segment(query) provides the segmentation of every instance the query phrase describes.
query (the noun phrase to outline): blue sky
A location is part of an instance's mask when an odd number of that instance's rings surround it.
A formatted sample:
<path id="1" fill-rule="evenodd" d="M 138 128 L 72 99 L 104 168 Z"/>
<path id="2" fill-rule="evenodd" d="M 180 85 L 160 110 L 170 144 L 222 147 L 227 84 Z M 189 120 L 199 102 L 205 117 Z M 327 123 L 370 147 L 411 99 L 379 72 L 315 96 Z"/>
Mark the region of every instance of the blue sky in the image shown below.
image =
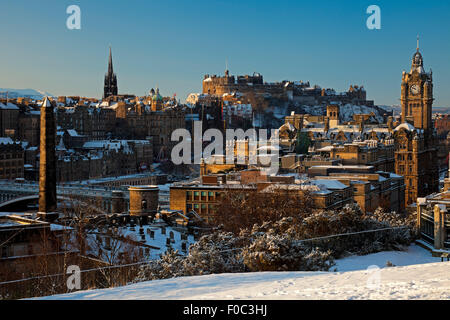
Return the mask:
<path id="1" fill-rule="evenodd" d="M 0 6 L 0 17 L 2 48 L 0 52 L 0 87 L 31 88 L 48 91 L 56 95 L 80 95 L 98 97 L 102 95 L 103 77 L 106 71 L 108 47 L 112 46 L 115 72 L 118 76 L 119 92 L 142 95 L 158 85 L 164 95 L 176 93 L 183 101 L 188 93 L 201 91 L 201 82 L 204 74 L 223 74 L 226 60 L 232 74 L 251 74 L 256 71 L 262 73 L 266 81 L 302 80 L 340 91 L 346 90 L 350 84 L 365 85 L 369 99 L 374 99 L 377 104 L 399 104 L 400 86 L 402 69 L 409 70 L 412 56 L 416 47 L 416 35 L 420 34 L 420 42 L 426 70 L 433 69 L 435 88 L 435 106 L 450 106 L 450 0 L 349 1 L 308 1 L 222 0 L 162 1 L 44 0 L 40 1 L 2 0 Z M 66 25 L 66 7 L 75 3 L 81 7 L 81 30 L 67 30 Z M 381 30 L 368 30 L 366 26 L 366 9 L 371 3 L 381 7 Z"/>

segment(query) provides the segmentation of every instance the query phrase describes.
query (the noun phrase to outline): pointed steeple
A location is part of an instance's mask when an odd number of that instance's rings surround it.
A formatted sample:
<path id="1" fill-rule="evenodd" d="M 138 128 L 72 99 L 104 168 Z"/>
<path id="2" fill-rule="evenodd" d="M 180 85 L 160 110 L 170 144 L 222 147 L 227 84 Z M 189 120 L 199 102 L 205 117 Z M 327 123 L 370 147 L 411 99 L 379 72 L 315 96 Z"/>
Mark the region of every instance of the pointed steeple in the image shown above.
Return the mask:
<path id="1" fill-rule="evenodd" d="M 118 93 L 117 78 L 114 72 L 113 68 L 112 55 L 112 51 L 110 46 L 109 51 L 108 70 L 104 80 L 104 93 L 103 98 L 107 98 L 110 96 L 119 94 Z"/>
<path id="2" fill-rule="evenodd" d="M 108 71 L 108 75 L 110 75 L 114 74 L 113 69 L 112 54 L 111 45 L 109 48 L 109 56 Z"/>
<path id="3" fill-rule="evenodd" d="M 42 106 L 43 107 L 51 107 L 51 104 L 47 96 L 46 96 L 43 101 Z"/>
<path id="4" fill-rule="evenodd" d="M 412 62 L 412 66 L 411 71 L 412 71 L 415 69 L 423 69 L 423 58 L 419 50 L 419 34 L 417 37 L 417 46 L 416 51 L 413 56 Z M 420 73 L 423 70 L 419 70 Z"/>

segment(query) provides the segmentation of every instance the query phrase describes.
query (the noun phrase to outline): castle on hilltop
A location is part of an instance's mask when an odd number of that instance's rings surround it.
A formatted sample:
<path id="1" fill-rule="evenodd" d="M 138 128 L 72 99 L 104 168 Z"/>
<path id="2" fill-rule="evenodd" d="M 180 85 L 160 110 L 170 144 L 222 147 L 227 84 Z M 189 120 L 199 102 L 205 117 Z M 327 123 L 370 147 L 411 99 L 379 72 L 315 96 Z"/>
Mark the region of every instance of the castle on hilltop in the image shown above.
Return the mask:
<path id="1" fill-rule="evenodd" d="M 296 102 L 307 105 L 316 105 L 329 104 L 333 102 L 357 105 L 373 106 L 374 102 L 366 99 L 366 92 L 363 86 L 351 85 L 347 92 L 339 93 L 332 89 L 324 89 L 316 85 L 312 87 L 309 82 L 297 81 L 289 81 L 285 80 L 280 82 L 270 83 L 264 82 L 262 74 L 256 72 L 252 75 L 232 76 L 227 69 L 224 76 L 210 75 L 205 75 L 202 84 L 202 94 L 206 95 L 223 96 L 238 93 L 244 95 L 254 95 L 274 98 L 282 100 Z"/>

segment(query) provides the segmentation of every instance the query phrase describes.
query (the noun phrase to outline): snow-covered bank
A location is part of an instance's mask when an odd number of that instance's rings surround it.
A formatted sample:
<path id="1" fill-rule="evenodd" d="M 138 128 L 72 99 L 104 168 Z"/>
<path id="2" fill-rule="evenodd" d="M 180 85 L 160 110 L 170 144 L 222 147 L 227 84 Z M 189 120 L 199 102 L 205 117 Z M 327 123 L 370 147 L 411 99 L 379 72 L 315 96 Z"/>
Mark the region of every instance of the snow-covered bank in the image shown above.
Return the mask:
<path id="1" fill-rule="evenodd" d="M 395 266 L 405 266 L 418 264 L 433 263 L 441 261 L 441 259 L 436 257 L 432 257 L 431 253 L 425 249 L 417 245 L 411 245 L 404 251 L 392 251 L 375 253 L 364 256 L 352 256 L 337 260 L 335 265 L 331 270 L 337 269 L 338 272 L 349 271 L 364 270 L 373 265 L 376 265 L 381 268 L 386 267 L 386 262 L 390 262 Z"/>
<path id="2" fill-rule="evenodd" d="M 179 278 L 146 282 L 118 288 L 78 292 L 70 294 L 47 297 L 41 299 L 67 299 L 71 300 L 84 299 L 191 299 L 301 299 L 330 299 L 334 300 L 369 299 L 450 299 L 450 261 L 430 264 L 425 264 L 402 267 L 394 267 L 379 269 L 379 277 L 376 271 L 370 271 L 364 270 L 340 273 L 308 272 L 274 272 L 214 275 Z"/>

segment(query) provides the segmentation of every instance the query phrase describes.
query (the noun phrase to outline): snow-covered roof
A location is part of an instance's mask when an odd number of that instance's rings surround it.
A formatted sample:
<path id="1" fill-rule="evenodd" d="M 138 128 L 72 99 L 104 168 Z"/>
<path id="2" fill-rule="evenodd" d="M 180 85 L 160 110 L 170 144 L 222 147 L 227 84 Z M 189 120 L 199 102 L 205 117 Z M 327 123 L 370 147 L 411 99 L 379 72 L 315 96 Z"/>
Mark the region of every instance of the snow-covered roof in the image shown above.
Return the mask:
<path id="1" fill-rule="evenodd" d="M 412 124 L 408 123 L 403 123 L 401 124 L 395 128 L 395 131 L 398 131 L 403 128 L 404 129 L 408 130 L 409 131 L 414 131 L 416 129 Z"/>
<path id="2" fill-rule="evenodd" d="M 312 183 L 320 187 L 320 186 L 324 186 L 326 189 L 333 190 L 342 190 L 348 188 L 348 186 L 344 184 L 337 180 L 325 179 L 318 179 L 316 180 L 311 180 L 311 184 Z"/>
<path id="3" fill-rule="evenodd" d="M 88 149 L 96 149 L 113 150 L 117 151 L 122 148 L 125 153 L 132 153 L 132 152 L 131 148 L 130 148 L 127 140 L 101 140 L 97 141 L 90 141 L 86 142 L 83 144 L 83 148 Z"/>
<path id="4" fill-rule="evenodd" d="M 14 143 L 12 139 L 8 137 L 0 137 L 0 144 L 12 144 Z"/>
<path id="5" fill-rule="evenodd" d="M 70 136 L 75 137 L 79 136 L 79 135 L 76 130 L 72 129 L 68 129 L 67 131 Z"/>
<path id="6" fill-rule="evenodd" d="M 0 109 L 15 110 L 19 110 L 19 108 L 14 104 L 8 102 L 8 103 L 5 104 L 1 103 L 0 104 Z"/>

